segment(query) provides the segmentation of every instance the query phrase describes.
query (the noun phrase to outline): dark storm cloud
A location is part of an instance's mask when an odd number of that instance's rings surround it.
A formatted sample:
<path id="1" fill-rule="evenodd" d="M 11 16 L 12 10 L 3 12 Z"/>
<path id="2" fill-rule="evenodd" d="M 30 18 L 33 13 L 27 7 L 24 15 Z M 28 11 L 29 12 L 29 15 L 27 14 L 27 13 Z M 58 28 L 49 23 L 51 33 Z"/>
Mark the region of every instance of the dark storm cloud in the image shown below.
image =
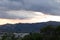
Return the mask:
<path id="1" fill-rule="evenodd" d="M 10 13 L 6 13 L 6 11 L 12 11 L 12 10 L 15 11 L 18 10 L 19 11 L 19 10 L 26 10 L 26 11 L 29 10 L 29 11 L 39 11 L 39 12 L 42 12 L 46 14 L 51 14 L 51 15 L 60 15 L 60 0 L 0 0 L 0 18 L 21 18 L 21 19 L 24 19 L 24 18 L 30 18 L 31 16 L 30 16 L 30 13 L 28 13 L 26 15 L 23 16 L 21 16 L 22 13 L 16 15 L 20 15 L 20 16 L 15 16 L 15 14 L 13 14 L 14 16 L 12 16 L 12 14 L 10 15 Z M 32 13 L 32 16 L 34 16 L 36 14 Z M 24 14 L 24 13 L 23 13 Z M 27 16 L 26 16 L 27 15 Z"/>

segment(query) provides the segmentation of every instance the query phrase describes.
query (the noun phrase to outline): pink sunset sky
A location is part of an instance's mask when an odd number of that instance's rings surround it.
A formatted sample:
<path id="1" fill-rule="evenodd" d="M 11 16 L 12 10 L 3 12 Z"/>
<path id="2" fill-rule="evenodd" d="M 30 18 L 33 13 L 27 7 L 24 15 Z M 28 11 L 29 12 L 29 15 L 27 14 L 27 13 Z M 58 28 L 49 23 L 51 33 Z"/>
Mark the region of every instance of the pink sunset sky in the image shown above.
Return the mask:
<path id="1" fill-rule="evenodd" d="M 37 14 L 33 17 L 28 19 L 29 18 L 23 19 L 18 19 L 20 18 L 14 19 L 8 19 L 0 18 L 0 25 L 8 23 L 12 24 L 19 23 L 32 23 L 43 22 L 52 21 L 56 21 L 60 22 L 60 16 L 56 16 L 47 14 L 45 14 L 41 12 L 34 12 L 32 13 Z M 10 12 L 12 11 L 8 12 L 11 14 L 12 13 L 18 14 L 15 12 L 17 11 L 14 11 Z M 20 13 L 20 11 L 17 12 Z M 31 12 L 31 11 L 30 10 L 30 12 Z M 19 15 L 17 15 L 17 16 L 18 16 Z"/>

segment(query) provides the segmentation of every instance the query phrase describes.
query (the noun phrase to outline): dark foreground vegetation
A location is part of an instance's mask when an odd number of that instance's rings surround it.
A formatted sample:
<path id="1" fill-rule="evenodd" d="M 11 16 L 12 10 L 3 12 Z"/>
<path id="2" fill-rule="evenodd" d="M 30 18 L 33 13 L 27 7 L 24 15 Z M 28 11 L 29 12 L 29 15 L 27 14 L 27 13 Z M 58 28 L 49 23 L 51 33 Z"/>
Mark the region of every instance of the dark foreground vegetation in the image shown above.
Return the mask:
<path id="1" fill-rule="evenodd" d="M 23 37 L 19 37 L 21 36 L 15 37 L 16 36 L 12 33 L 5 33 L 3 36 L 2 35 L 0 40 L 60 40 L 60 26 L 55 27 L 51 26 L 49 26 L 41 28 L 39 33 L 32 33 L 34 32 L 30 33 L 28 34 L 30 35 L 26 35 Z"/>

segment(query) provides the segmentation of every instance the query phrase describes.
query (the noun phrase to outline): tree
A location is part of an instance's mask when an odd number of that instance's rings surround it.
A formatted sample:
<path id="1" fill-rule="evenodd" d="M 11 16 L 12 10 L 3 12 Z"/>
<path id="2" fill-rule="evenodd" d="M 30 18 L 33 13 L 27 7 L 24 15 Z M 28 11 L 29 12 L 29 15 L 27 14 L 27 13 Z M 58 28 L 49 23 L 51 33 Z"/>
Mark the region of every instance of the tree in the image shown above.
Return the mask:
<path id="1" fill-rule="evenodd" d="M 52 38 L 55 38 L 55 34 L 54 36 L 55 32 L 55 28 L 53 26 L 49 25 L 46 27 L 44 27 L 40 29 L 40 33 L 42 34 L 44 40 L 50 40 L 51 39 L 52 40 Z"/>
<path id="2" fill-rule="evenodd" d="M 7 38 L 7 33 L 6 33 L 2 36 L 2 40 L 6 40 Z"/>
<path id="3" fill-rule="evenodd" d="M 12 33 L 6 33 L 2 36 L 2 40 L 18 40 L 14 37 L 16 36 Z"/>
<path id="4" fill-rule="evenodd" d="M 24 40 L 42 40 L 42 35 L 39 33 L 30 33 L 30 34 L 25 36 L 23 39 Z"/>

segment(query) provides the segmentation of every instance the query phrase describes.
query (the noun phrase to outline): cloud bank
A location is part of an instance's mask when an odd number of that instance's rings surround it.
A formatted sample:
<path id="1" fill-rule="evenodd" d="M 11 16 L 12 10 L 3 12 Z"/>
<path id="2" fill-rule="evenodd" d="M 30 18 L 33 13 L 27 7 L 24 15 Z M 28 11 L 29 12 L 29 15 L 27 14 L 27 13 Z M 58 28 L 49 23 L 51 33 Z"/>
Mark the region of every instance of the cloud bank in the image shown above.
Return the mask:
<path id="1" fill-rule="evenodd" d="M 31 18 L 37 16 L 37 14 L 33 13 L 36 11 L 37 12 L 41 12 L 45 14 L 58 15 L 60 15 L 60 0 L 0 0 L 0 18 L 4 18 L 13 19 L 17 19 L 15 18 L 22 19 Z M 20 11 L 23 10 L 25 11 Z M 12 11 L 13 11 L 13 12 L 12 13 Z M 32 12 L 32 11 L 33 11 L 34 12 Z"/>

